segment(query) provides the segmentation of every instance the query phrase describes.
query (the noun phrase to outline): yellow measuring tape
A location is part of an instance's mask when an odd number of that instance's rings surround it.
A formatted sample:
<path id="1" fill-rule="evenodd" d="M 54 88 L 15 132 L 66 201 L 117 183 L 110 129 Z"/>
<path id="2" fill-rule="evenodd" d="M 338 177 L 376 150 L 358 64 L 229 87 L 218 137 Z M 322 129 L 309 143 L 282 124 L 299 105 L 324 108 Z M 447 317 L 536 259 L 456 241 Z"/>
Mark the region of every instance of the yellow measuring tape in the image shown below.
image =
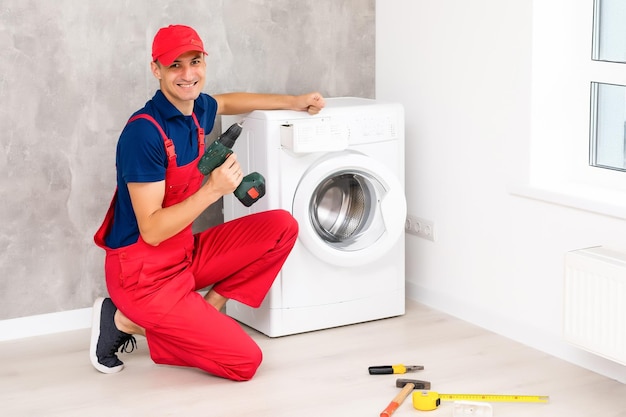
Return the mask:
<path id="1" fill-rule="evenodd" d="M 440 405 L 440 401 L 453 401 L 457 400 L 468 401 L 497 402 L 514 402 L 537 403 L 547 403 L 549 400 L 549 396 L 519 395 L 478 394 L 444 394 L 433 391 L 414 391 L 412 395 L 413 406 L 418 410 L 425 411 L 435 410 Z"/>

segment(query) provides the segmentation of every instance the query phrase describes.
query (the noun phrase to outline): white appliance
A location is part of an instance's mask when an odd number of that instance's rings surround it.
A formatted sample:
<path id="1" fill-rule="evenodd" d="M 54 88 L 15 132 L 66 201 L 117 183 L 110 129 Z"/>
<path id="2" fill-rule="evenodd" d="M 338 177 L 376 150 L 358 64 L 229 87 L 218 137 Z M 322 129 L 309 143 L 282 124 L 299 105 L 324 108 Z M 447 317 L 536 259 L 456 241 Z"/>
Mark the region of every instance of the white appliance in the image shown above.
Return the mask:
<path id="1" fill-rule="evenodd" d="M 245 174 L 256 170 L 266 178 L 266 195 L 248 209 L 232 196 L 224 197 L 224 216 L 226 221 L 255 212 L 278 208 L 290 211 L 299 223 L 300 231 L 297 243 L 261 306 L 255 309 L 231 300 L 227 303 L 226 313 L 237 320 L 272 337 L 311 331 L 401 315 L 405 313 L 405 254 L 404 227 L 406 215 L 406 202 L 404 194 L 404 111 L 402 105 L 359 98 L 331 98 L 326 100 L 326 107 L 317 115 L 293 111 L 254 111 L 244 117 L 243 131 L 234 147 Z M 224 129 L 243 117 L 222 117 L 222 125 Z"/>

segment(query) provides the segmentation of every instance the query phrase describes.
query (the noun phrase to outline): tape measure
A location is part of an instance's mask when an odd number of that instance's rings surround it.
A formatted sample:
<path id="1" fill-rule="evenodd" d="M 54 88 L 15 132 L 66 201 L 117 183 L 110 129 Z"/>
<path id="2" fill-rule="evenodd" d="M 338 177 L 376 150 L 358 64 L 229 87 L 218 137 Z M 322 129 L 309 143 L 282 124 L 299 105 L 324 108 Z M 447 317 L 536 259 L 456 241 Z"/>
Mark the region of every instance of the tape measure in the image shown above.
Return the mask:
<path id="1" fill-rule="evenodd" d="M 441 401 L 453 401 L 457 400 L 466 401 L 497 402 L 513 402 L 536 403 L 546 403 L 550 400 L 548 396 L 518 395 L 479 394 L 444 394 L 433 391 L 413 391 L 412 398 L 414 408 L 418 410 L 425 411 L 435 410 L 439 406 Z"/>

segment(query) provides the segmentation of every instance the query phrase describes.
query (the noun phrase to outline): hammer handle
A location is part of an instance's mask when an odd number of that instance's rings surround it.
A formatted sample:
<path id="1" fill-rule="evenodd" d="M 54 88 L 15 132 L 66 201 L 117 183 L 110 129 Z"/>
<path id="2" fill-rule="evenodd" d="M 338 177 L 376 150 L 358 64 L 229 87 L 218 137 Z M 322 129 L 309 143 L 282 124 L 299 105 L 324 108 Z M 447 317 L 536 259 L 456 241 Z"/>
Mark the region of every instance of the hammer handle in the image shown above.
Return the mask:
<path id="1" fill-rule="evenodd" d="M 395 411 L 403 402 L 406 398 L 415 388 L 415 384 L 411 383 L 407 383 L 403 388 L 394 398 L 389 404 L 385 410 L 381 412 L 380 417 L 390 417 Z"/>

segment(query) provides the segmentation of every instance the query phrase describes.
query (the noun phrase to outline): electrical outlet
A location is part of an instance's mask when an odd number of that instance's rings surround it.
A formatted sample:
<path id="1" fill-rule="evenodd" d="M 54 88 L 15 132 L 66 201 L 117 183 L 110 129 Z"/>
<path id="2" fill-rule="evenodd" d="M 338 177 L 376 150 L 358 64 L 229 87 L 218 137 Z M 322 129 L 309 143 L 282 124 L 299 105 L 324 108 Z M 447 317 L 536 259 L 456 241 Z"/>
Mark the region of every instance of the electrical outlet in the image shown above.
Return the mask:
<path id="1" fill-rule="evenodd" d="M 405 223 L 405 231 L 410 234 L 415 235 L 428 240 L 434 241 L 434 222 L 412 215 L 407 215 Z"/>

